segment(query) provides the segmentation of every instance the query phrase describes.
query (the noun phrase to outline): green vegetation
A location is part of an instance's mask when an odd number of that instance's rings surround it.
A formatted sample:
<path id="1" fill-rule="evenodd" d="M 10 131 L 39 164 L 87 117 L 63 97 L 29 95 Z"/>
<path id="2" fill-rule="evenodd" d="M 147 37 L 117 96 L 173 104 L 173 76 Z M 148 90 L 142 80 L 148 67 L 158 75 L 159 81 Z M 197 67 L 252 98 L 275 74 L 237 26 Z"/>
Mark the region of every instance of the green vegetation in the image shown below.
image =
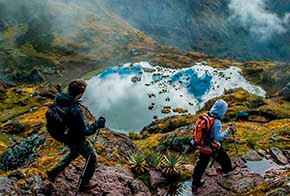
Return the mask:
<path id="1" fill-rule="evenodd" d="M 163 173 L 167 174 L 168 175 L 177 175 L 179 174 L 178 169 L 179 168 L 181 167 L 184 162 L 184 161 L 183 157 L 178 154 L 173 152 L 167 151 L 167 155 L 165 155 L 162 163 L 162 169 Z"/>
<path id="2" fill-rule="evenodd" d="M 128 163 L 133 172 L 137 174 L 144 174 L 146 172 L 147 168 L 146 157 L 144 153 L 142 152 L 133 152 L 128 155 Z"/>

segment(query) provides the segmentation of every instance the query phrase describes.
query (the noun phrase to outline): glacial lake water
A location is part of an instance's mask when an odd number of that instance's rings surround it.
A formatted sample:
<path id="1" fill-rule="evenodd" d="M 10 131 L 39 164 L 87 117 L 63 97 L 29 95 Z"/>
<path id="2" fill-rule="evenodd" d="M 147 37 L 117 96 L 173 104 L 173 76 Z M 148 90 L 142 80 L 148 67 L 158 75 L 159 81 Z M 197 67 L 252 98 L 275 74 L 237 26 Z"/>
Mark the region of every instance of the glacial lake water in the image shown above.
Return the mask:
<path id="1" fill-rule="evenodd" d="M 203 106 L 205 102 L 214 97 L 220 96 L 227 90 L 237 88 L 242 88 L 250 92 L 261 96 L 265 96 L 265 91 L 259 87 L 251 84 L 246 80 L 242 76 L 238 67 L 231 67 L 227 69 L 218 69 L 208 66 L 206 62 L 199 63 L 189 68 L 179 69 L 173 69 L 153 66 L 146 62 L 139 62 L 141 63 L 126 64 L 110 68 L 97 75 L 88 81 L 88 86 L 85 94 L 82 99 L 84 103 L 96 117 L 103 116 L 107 119 L 107 126 L 114 130 L 124 132 L 133 131 L 138 132 L 145 126 L 151 123 L 155 115 L 159 118 L 163 118 L 170 115 L 174 115 L 179 114 L 172 111 L 166 115 L 160 112 L 165 105 L 174 108 L 182 108 L 193 114 Z M 150 105 L 151 110 L 147 109 Z"/>

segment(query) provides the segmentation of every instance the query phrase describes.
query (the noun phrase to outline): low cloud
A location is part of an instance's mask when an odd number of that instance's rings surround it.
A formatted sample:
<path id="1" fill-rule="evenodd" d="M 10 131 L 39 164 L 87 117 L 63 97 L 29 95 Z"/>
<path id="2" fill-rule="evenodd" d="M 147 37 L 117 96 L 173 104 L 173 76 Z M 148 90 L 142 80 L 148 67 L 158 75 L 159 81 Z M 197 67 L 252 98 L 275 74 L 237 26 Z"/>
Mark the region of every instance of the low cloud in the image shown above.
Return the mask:
<path id="1" fill-rule="evenodd" d="M 268 9 L 266 4 L 268 0 L 230 0 L 229 6 L 228 6 L 231 13 L 230 19 L 241 22 L 241 23 L 245 28 L 249 28 L 249 31 L 258 37 L 258 39 L 262 41 L 270 38 L 274 35 L 286 33 L 289 29 L 290 17 L 290 13 L 285 13 L 285 16 L 280 16 L 276 13 L 273 12 Z"/>

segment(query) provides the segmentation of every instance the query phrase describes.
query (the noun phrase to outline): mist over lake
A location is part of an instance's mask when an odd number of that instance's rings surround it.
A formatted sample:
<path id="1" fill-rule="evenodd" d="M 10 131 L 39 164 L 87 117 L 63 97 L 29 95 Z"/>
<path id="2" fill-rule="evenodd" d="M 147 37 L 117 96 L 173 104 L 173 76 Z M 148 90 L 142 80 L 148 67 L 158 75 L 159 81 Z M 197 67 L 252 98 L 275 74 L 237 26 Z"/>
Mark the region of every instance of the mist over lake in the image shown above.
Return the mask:
<path id="1" fill-rule="evenodd" d="M 264 96 L 266 92 L 258 86 L 252 85 L 241 76 L 239 67 L 231 67 L 227 69 L 218 69 L 207 66 L 207 62 L 199 63 L 189 68 L 177 69 L 164 68 L 157 66 L 153 66 L 146 62 L 139 63 L 131 64 L 130 63 L 108 69 L 89 80 L 87 90 L 83 98 L 84 103 L 96 117 L 102 116 L 106 117 L 108 127 L 120 131 L 133 131 L 137 132 L 152 121 L 154 116 L 161 118 L 170 115 L 174 115 L 179 114 L 172 109 L 182 108 L 185 112 L 193 114 L 204 105 L 204 103 L 210 99 L 222 95 L 226 89 L 243 88 L 251 93 Z M 165 114 L 161 112 L 164 106 L 171 111 Z"/>

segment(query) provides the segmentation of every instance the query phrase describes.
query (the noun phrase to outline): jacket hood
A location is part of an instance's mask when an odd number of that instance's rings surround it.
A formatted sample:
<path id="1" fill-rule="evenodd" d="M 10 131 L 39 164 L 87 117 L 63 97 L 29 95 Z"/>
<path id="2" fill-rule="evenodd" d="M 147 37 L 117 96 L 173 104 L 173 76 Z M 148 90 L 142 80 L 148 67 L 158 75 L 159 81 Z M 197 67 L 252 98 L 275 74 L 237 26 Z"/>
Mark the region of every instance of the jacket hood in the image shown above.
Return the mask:
<path id="1" fill-rule="evenodd" d="M 211 111 L 209 111 L 211 115 L 221 118 L 223 118 L 227 110 L 228 106 L 228 104 L 223 100 L 217 100 L 210 110 Z"/>
<path id="2" fill-rule="evenodd" d="M 60 94 L 56 97 L 55 102 L 58 106 L 64 107 L 68 107 L 78 103 L 79 102 L 72 97 L 65 93 L 62 93 Z"/>

